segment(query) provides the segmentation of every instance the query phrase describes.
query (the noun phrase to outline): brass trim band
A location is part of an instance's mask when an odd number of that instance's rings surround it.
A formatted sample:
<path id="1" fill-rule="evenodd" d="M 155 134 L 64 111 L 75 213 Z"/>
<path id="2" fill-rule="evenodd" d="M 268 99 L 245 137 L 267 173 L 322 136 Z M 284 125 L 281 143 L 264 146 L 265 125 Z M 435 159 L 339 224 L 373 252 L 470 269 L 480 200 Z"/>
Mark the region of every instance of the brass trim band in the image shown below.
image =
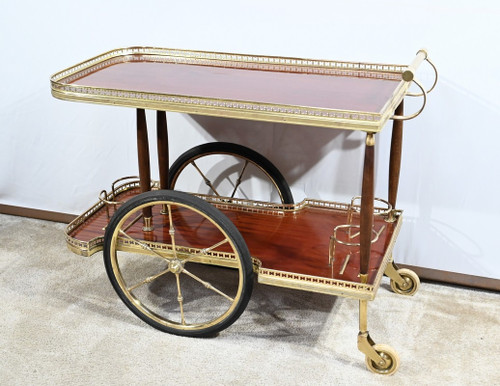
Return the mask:
<path id="1" fill-rule="evenodd" d="M 233 118 L 315 126 L 331 128 L 380 132 L 396 107 L 406 95 L 410 82 L 403 79 L 404 72 L 414 71 L 420 62 L 421 51 L 417 54 L 417 58 L 411 66 L 352 62 L 249 55 L 143 47 L 134 47 L 110 51 L 55 74 L 51 78 L 52 95 L 58 99 L 150 109 Z M 191 64 L 230 68 L 340 76 L 385 79 L 400 81 L 393 94 L 380 112 L 353 111 L 311 107 L 197 97 L 186 95 L 175 95 L 81 86 L 70 84 L 75 80 L 107 66 L 119 63 L 144 60 L 157 62 Z"/>
<path id="2" fill-rule="evenodd" d="M 265 268 L 257 257 L 252 257 L 255 271 L 258 276 L 258 283 L 334 295 L 344 296 L 357 299 L 373 300 L 386 267 L 391 260 L 393 250 L 402 222 L 402 211 L 394 210 L 397 223 L 392 235 L 373 285 L 340 280 L 281 271 Z M 249 211 L 250 212 L 281 216 L 286 212 L 299 211 L 304 208 L 309 207 L 322 208 L 341 211 L 346 213 L 354 208 L 359 211 L 359 205 L 354 205 L 353 201 L 348 204 L 310 199 L 306 199 L 296 204 L 277 204 L 273 203 L 211 196 L 207 195 L 195 194 L 199 197 L 219 208 Z M 87 241 L 82 241 L 70 236 L 71 232 L 80 226 L 99 210 L 103 208 L 106 204 L 99 200 L 96 204 L 74 220 L 66 228 L 66 240 L 68 248 L 73 252 L 79 255 L 88 257 L 103 249 L 104 237 L 99 236 Z M 203 263 L 220 265 L 231 267 L 233 258 L 230 254 L 213 251 L 203 251 L 179 246 L 174 247 L 178 253 L 194 253 L 199 256 L 195 260 Z M 113 199 L 120 194 L 132 189 L 137 189 L 138 181 L 130 181 L 116 187 L 113 182 Z M 120 246 L 125 250 L 147 252 L 143 249 L 123 239 Z M 146 243 L 153 249 L 172 251 L 172 245 L 151 242 Z M 376 208 L 373 213 L 383 216 L 387 214 L 387 208 Z"/>

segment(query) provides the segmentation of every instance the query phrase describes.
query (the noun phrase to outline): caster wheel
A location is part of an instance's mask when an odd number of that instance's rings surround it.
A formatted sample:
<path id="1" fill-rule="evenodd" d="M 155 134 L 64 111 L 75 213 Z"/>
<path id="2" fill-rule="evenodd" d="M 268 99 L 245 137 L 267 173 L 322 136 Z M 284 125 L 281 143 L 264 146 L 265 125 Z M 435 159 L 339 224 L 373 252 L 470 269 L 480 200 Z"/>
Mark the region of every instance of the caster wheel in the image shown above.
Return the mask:
<path id="1" fill-rule="evenodd" d="M 397 271 L 402 278 L 404 279 L 405 283 L 403 286 L 399 284 L 395 281 L 391 279 L 390 284 L 392 290 L 396 293 L 401 295 L 412 296 L 416 293 L 420 285 L 420 281 L 418 275 L 414 272 L 408 269 L 402 268 Z"/>
<path id="2" fill-rule="evenodd" d="M 385 361 L 385 363 L 376 363 L 371 359 L 367 355 L 365 360 L 367 367 L 371 372 L 378 374 L 387 375 L 391 375 L 395 373 L 399 367 L 399 363 L 400 363 L 398 354 L 390 346 L 382 344 L 374 344 L 373 348 Z"/>

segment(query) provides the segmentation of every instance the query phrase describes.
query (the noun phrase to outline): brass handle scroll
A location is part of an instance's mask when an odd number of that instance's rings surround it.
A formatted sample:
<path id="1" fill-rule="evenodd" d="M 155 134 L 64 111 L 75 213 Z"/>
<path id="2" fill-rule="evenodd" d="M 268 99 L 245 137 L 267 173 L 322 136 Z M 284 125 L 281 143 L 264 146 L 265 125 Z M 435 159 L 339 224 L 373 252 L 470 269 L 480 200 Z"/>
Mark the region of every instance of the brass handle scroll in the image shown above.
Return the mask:
<path id="1" fill-rule="evenodd" d="M 419 115 L 423 110 L 426 104 L 427 98 L 427 94 L 431 92 L 435 87 L 437 83 L 438 79 L 438 72 L 436 67 L 433 62 L 429 59 L 427 51 L 424 48 L 418 51 L 416 56 L 410 65 L 403 71 L 402 75 L 402 79 L 407 82 L 413 82 L 420 88 L 421 92 L 419 93 L 407 92 L 405 96 L 418 97 L 423 97 L 423 102 L 421 108 L 417 112 L 407 116 L 393 115 L 390 119 L 401 120 L 407 120 L 412 119 Z M 415 73 L 417 69 L 424 61 L 428 62 L 431 66 L 435 74 L 434 81 L 431 87 L 426 91 L 422 85 L 415 77 Z"/>
<path id="2" fill-rule="evenodd" d="M 425 92 L 430 93 L 434 89 L 437 83 L 438 79 L 438 72 L 436 67 L 433 62 L 429 59 L 427 51 L 424 48 L 418 51 L 416 56 L 412 63 L 403 71 L 402 76 L 403 80 L 408 82 L 413 80 L 415 78 L 415 74 L 416 70 L 423 61 L 427 61 L 433 70 L 435 75 L 434 81 L 431 87 Z M 408 93 L 405 95 L 410 96 L 419 97 L 423 95 L 420 93 Z"/>
<path id="3" fill-rule="evenodd" d="M 416 117 L 422 112 L 425 107 L 427 99 L 427 93 L 423 87 L 420 82 L 415 79 L 411 80 L 421 89 L 422 93 L 418 94 L 419 96 L 423 96 L 423 102 L 421 108 L 416 112 L 407 116 L 395 115 L 392 116 L 391 119 L 398 120 L 408 120 L 412 119 Z"/>

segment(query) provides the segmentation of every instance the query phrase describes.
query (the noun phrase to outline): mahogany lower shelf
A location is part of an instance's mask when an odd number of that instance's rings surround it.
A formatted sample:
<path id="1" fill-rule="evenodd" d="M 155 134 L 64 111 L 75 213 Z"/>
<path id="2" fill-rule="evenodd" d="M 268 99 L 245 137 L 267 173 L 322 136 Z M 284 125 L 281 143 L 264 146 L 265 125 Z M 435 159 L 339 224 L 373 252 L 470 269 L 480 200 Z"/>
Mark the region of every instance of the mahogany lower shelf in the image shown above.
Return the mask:
<path id="1" fill-rule="evenodd" d="M 307 200 L 292 206 L 260 203 L 244 200 L 232 200 L 230 204 L 219 198 L 205 196 L 204 198 L 224 213 L 235 225 L 243 236 L 252 257 L 259 282 L 266 284 L 370 300 L 374 298 L 387 264 L 392 258 L 392 250 L 402 221 L 401 212 L 397 211 L 396 221 L 390 223 L 382 216 L 374 215 L 374 229 L 378 232 L 382 230 L 377 241 L 371 244 L 368 284 L 361 284 L 358 276 L 360 263 L 359 248 L 345 246 L 337 243 L 333 263 L 329 264 L 330 239 L 336 226 L 346 224 L 349 205 L 315 200 Z M 70 249 L 77 254 L 89 256 L 103 248 L 104 229 L 108 221 L 108 211 L 111 217 L 115 210 L 114 205 L 107 205 L 100 201 L 70 224 L 67 229 L 67 242 Z M 143 232 L 140 223 L 131 229 L 137 238 L 170 244 L 168 233 L 158 230 L 151 232 Z M 124 201 L 140 193 L 138 187 L 133 184 L 129 184 L 117 192 L 115 200 Z M 210 232 L 203 234 L 204 244 L 190 246 L 201 248 L 214 244 L 219 240 L 210 240 Z M 355 214 L 352 219 L 352 224 L 359 224 L 359 216 Z M 152 216 L 162 216 L 159 211 Z M 347 264 L 345 258 L 350 255 Z M 224 245 L 219 249 L 224 252 Z"/>

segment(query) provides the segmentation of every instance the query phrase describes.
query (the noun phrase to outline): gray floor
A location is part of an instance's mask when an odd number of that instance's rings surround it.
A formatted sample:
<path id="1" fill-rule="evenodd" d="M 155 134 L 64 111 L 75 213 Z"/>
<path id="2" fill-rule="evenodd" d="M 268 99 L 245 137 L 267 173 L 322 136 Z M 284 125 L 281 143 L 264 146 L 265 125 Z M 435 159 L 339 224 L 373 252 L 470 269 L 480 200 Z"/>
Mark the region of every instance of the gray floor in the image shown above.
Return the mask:
<path id="1" fill-rule="evenodd" d="M 428 283 L 423 283 L 419 292 L 412 299 L 398 296 L 388 290 L 387 281 L 382 285 L 374 302 L 369 304 L 369 325 L 371 334 L 377 343 L 389 344 L 399 352 L 401 360 L 400 370 L 389 378 L 366 371 L 363 355 L 356 348 L 358 305 L 354 300 L 257 285 L 247 309 L 235 324 L 213 339 L 196 339 L 173 336 L 159 332 L 141 322 L 117 298 L 107 278 L 100 253 L 90 258 L 77 257 L 66 249 L 63 234 L 64 224 L 0 215 L 0 292 L 2 296 L 0 322 L 0 384 L 79 384 L 143 384 L 262 385 L 275 384 L 280 385 L 397 384 L 447 384 L 460 385 L 500 384 L 500 294 Z"/>

